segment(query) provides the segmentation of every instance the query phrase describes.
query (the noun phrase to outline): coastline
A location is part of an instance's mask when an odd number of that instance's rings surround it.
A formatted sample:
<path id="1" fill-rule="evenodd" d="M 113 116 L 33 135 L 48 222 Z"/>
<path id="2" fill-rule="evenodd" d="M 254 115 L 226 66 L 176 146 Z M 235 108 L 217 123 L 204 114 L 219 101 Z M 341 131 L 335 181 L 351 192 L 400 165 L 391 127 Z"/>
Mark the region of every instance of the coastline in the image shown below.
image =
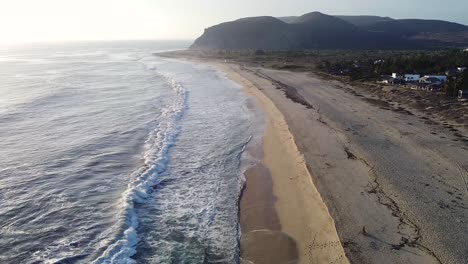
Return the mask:
<path id="1" fill-rule="evenodd" d="M 468 149 L 466 141 L 459 139 L 468 133 L 462 124 L 454 124 L 447 120 L 439 120 L 428 113 L 422 112 L 408 105 L 387 101 L 388 107 L 382 107 L 379 103 L 382 98 L 356 89 L 351 85 L 325 79 L 313 73 L 280 70 L 175 53 L 166 56 L 210 64 L 226 73 L 227 77 L 243 86 L 247 93 L 258 92 L 250 96 L 257 99 L 263 95 L 273 104 L 286 124 L 286 131 L 293 135 L 292 140 L 312 177 L 314 186 L 318 189 L 332 219 L 348 261 L 352 263 L 461 263 L 466 257 L 466 224 L 467 162 L 464 158 Z M 296 248 L 300 260 L 290 263 L 303 263 L 304 255 L 299 252 L 301 245 L 311 248 L 322 248 L 313 243 L 298 241 Z M 291 218 L 281 222 L 280 199 L 273 204 L 283 232 L 287 229 L 283 223 L 291 222 Z M 273 112 L 269 111 L 259 102 L 268 119 Z M 312 260 L 307 263 L 334 262 Z M 276 199 L 275 187 L 278 179 L 272 189 Z M 266 153 L 267 145 L 260 147 Z M 264 156 L 261 165 L 266 165 Z"/>
<path id="2" fill-rule="evenodd" d="M 348 263 L 333 221 L 327 208 L 312 180 L 303 157 L 296 146 L 294 139 L 282 114 L 271 100 L 252 83 L 228 66 L 216 64 L 215 66 L 225 72 L 226 76 L 243 87 L 247 95 L 254 97 L 265 114 L 266 122 L 265 130 L 260 151 L 254 150 L 262 153 L 260 163 L 245 172 L 246 184 L 240 201 L 241 247 L 241 255 L 242 263 Z"/>
<path id="3" fill-rule="evenodd" d="M 467 149 L 448 128 L 427 121 L 429 117 L 412 109 L 413 115 L 378 108 L 370 103 L 373 99 L 344 90 L 311 74 L 232 65 L 231 69 L 255 85 L 272 101 L 282 114 L 298 148 L 306 161 L 307 167 L 312 174 L 313 180 L 334 219 L 340 240 L 350 261 L 356 263 L 459 263 L 464 259 L 466 240 L 463 236 L 466 232 L 464 202 L 466 198 L 463 169 L 467 160 L 463 158 Z"/>

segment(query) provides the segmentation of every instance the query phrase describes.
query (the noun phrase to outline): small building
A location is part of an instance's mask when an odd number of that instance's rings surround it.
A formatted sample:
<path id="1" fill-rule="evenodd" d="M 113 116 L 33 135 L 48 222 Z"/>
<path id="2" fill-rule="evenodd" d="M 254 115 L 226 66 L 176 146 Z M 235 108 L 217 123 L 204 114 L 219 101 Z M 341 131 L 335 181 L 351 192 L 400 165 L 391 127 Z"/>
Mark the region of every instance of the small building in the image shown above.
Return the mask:
<path id="1" fill-rule="evenodd" d="M 458 73 L 462 73 L 468 68 L 464 67 L 458 67 L 457 70 Z"/>
<path id="2" fill-rule="evenodd" d="M 435 78 L 439 79 L 442 83 L 446 82 L 448 79 L 448 77 L 444 75 L 427 75 L 423 77 L 430 79 L 428 78 Z"/>
<path id="3" fill-rule="evenodd" d="M 439 85 L 443 83 L 442 82 L 439 78 L 427 76 L 423 76 L 425 77 L 420 78 L 419 82 L 423 84 L 435 84 Z"/>
<path id="4" fill-rule="evenodd" d="M 403 77 L 397 75 L 399 74 L 396 73 L 391 74 L 393 75 L 381 75 L 378 82 L 379 83 L 387 84 L 398 85 L 404 84 L 404 80 Z"/>
<path id="5" fill-rule="evenodd" d="M 404 80 L 407 82 L 417 82 L 419 81 L 421 76 L 418 74 L 405 74 L 404 76 Z"/>

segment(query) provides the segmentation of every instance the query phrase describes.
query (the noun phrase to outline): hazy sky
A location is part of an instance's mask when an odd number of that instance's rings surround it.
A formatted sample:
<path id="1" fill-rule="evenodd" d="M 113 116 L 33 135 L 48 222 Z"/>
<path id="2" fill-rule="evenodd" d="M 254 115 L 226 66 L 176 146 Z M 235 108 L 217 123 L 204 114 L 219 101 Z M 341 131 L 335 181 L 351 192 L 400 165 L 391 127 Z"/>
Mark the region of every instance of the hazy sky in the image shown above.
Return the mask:
<path id="1" fill-rule="evenodd" d="M 390 1 L 376 0 L 197 0 L 41 0 L 0 0 L 0 43 L 40 41 L 137 39 L 194 39 L 202 33 L 204 28 L 222 22 L 236 19 L 241 17 L 265 15 L 280 16 L 298 15 L 312 11 L 319 11 L 329 14 L 344 14 L 349 15 L 368 14 L 401 18 L 430 18 L 447 20 L 464 24 L 468 24 L 468 0 L 394 0 Z"/>

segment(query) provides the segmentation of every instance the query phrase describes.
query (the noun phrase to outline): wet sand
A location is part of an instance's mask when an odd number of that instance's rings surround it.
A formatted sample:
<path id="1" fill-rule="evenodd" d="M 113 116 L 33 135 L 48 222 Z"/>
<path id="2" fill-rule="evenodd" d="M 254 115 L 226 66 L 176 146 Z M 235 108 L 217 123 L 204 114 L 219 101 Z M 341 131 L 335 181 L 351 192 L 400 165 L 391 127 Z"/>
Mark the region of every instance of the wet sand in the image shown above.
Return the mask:
<path id="1" fill-rule="evenodd" d="M 254 97 L 266 115 L 266 127 L 261 148 L 263 153 L 261 163 L 246 172 L 246 185 L 241 199 L 240 210 L 241 232 L 241 257 L 243 263 L 267 264 L 284 263 L 348 263 L 347 259 L 335 228 L 335 224 L 314 184 L 308 171 L 303 157 L 298 150 L 293 137 L 282 114 L 270 100 L 256 86 L 236 72 L 225 66 L 217 65 L 223 69 L 229 78 L 237 82 L 244 87 L 247 94 Z"/>
<path id="2" fill-rule="evenodd" d="M 320 79 L 312 74 L 272 70 L 263 68 L 246 68 L 235 65 L 226 65 L 249 83 L 274 103 L 276 110 L 267 109 L 275 118 L 279 116 L 286 121 L 285 127 L 272 125 L 271 131 L 287 131 L 294 135 L 293 142 L 303 156 L 315 184 L 291 184 L 288 195 L 284 193 L 288 188 L 275 188 L 285 183 L 285 177 L 275 177 L 273 172 L 283 170 L 287 174 L 291 170 L 274 167 L 284 160 L 264 164 L 271 168 L 275 195 L 279 198 L 275 206 L 283 230 L 296 241 L 301 262 L 307 251 L 302 249 L 312 243 L 305 236 L 307 228 L 303 223 L 295 222 L 297 230 L 302 230 L 302 234 L 297 234 L 289 224 L 303 218 L 309 225 L 314 211 L 289 213 L 297 217 L 288 217 L 285 212 L 291 208 L 307 208 L 307 205 L 299 205 L 300 197 L 313 197 L 313 194 L 298 193 L 302 187 L 312 190 L 317 187 L 335 222 L 338 234 L 348 258 L 353 263 L 422 263 L 465 263 L 467 258 L 468 207 L 468 162 L 467 155 L 468 145 L 461 139 L 468 134 L 462 126 L 448 123 L 404 105 L 388 102 L 383 106 L 378 99 L 355 90 L 351 87 L 342 88 L 340 84 Z M 289 199 L 295 199 L 294 206 L 283 206 Z M 308 263 L 329 263 L 331 260 L 316 260 Z M 283 150 L 284 158 L 297 155 Z M 303 161 L 295 161 L 302 168 Z M 265 142 L 269 142 L 267 129 Z M 269 161 L 268 154 L 263 160 Z"/>
<path id="3" fill-rule="evenodd" d="M 260 163 L 250 169 L 245 173 L 246 181 L 240 204 L 240 219 L 242 235 L 241 238 L 241 255 L 244 263 L 295 263 L 298 258 L 297 246 L 294 240 L 281 231 L 281 225 L 275 208 L 276 198 L 273 192 L 273 184 L 271 176 L 268 169 Z"/>
<path id="4" fill-rule="evenodd" d="M 270 129 L 266 130 L 265 143 L 268 137 L 268 131 L 282 131 L 271 124 L 271 120 L 283 120 L 289 136 L 305 161 L 305 165 L 313 180 L 311 190 L 318 190 L 334 221 L 334 225 L 349 262 L 363 264 L 447 263 L 452 264 L 465 263 L 468 258 L 468 209 L 468 131 L 461 125 L 405 104 L 385 99 L 341 82 L 327 80 L 308 72 L 294 72 L 274 70 L 263 67 L 248 67 L 203 58 L 200 63 L 211 63 L 224 70 L 230 78 L 238 82 L 259 101 L 267 114 Z M 296 199 L 297 191 L 311 184 L 292 186 L 289 196 L 279 193 L 289 188 L 278 188 L 280 181 L 288 177 L 278 177 L 273 164 L 267 164 L 267 154 L 262 163 L 270 172 L 275 203 L 275 210 L 282 231 L 290 236 L 295 241 L 300 263 L 334 263 L 330 260 L 305 260 L 309 249 L 323 248 L 327 240 L 320 237 L 316 239 L 304 238 L 308 227 L 299 224 L 296 229 L 303 232 L 298 235 L 291 226 L 303 212 L 295 212 L 291 218 L 286 213 L 285 201 Z M 253 243 L 249 250 L 254 252 L 258 244 Z M 274 146 L 289 141 L 276 140 Z M 269 144 L 264 144 L 263 149 L 269 148 Z M 276 154 L 287 158 L 291 155 Z M 274 102 L 274 110 L 268 107 Z M 243 202 L 249 204 L 246 197 Z M 255 219 L 259 215 L 248 217 Z"/>

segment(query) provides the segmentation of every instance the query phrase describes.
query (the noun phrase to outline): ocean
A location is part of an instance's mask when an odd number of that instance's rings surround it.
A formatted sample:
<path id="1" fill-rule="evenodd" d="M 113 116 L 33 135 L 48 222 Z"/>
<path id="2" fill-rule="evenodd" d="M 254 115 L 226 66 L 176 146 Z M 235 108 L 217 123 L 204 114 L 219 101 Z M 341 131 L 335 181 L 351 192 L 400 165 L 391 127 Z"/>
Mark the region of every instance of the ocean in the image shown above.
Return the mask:
<path id="1" fill-rule="evenodd" d="M 0 48 L 0 263 L 91 263 L 95 264 L 128 263 L 239 263 L 239 235 L 238 202 L 244 182 L 243 171 L 257 161 L 244 151 L 248 144 L 259 144 L 263 125 L 263 118 L 253 99 L 245 95 L 241 88 L 213 66 L 157 57 L 154 52 L 186 48 L 189 43 L 153 41 L 107 42 L 20 45 Z"/>

